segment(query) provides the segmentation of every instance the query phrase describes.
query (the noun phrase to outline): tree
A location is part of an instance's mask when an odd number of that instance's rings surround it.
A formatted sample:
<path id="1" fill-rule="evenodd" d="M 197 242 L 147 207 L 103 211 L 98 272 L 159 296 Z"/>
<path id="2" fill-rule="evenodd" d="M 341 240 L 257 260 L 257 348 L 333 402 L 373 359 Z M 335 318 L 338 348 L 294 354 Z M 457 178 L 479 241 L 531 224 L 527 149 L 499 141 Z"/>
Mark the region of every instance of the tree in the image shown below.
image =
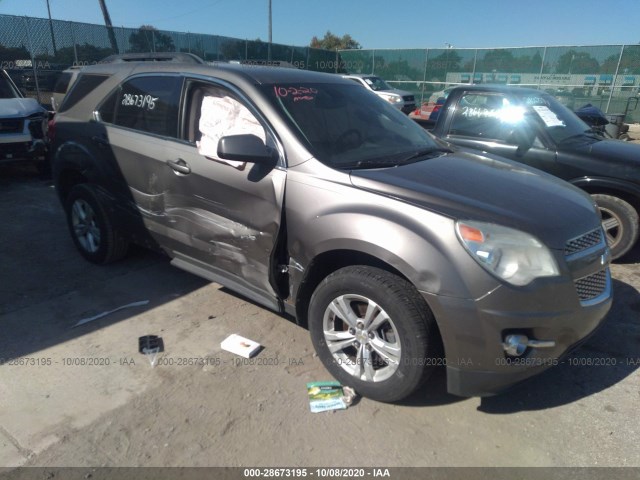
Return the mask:
<path id="1" fill-rule="evenodd" d="M 331 50 L 339 50 L 362 49 L 361 45 L 348 34 L 346 34 L 341 37 L 333 34 L 329 31 L 327 31 L 323 38 L 319 39 L 315 35 L 310 42 L 310 47 L 318 49 Z"/>
<path id="2" fill-rule="evenodd" d="M 483 58 L 478 60 L 476 67 L 476 71 L 481 71 L 490 72 L 494 71 L 501 72 L 509 72 L 515 70 L 514 65 L 516 62 L 512 53 L 508 50 L 494 49 L 486 53 Z"/>
<path id="3" fill-rule="evenodd" d="M 579 52 L 575 50 L 570 50 L 559 57 L 556 68 L 556 73 L 563 74 L 585 74 L 598 72 L 600 67 L 598 61 L 586 52 Z"/>
<path id="4" fill-rule="evenodd" d="M 175 46 L 172 37 L 159 31 L 155 27 L 148 25 L 142 25 L 137 32 L 130 33 L 129 42 L 129 52 L 133 53 L 156 52 L 171 52 L 175 51 Z"/>
<path id="5" fill-rule="evenodd" d="M 624 51 L 622 57 L 617 53 L 607 58 L 602 64 L 601 71 L 607 73 L 614 73 L 618 67 L 618 63 L 619 61 L 619 73 L 636 74 L 640 74 L 640 45 L 628 45 L 624 47 Z"/>

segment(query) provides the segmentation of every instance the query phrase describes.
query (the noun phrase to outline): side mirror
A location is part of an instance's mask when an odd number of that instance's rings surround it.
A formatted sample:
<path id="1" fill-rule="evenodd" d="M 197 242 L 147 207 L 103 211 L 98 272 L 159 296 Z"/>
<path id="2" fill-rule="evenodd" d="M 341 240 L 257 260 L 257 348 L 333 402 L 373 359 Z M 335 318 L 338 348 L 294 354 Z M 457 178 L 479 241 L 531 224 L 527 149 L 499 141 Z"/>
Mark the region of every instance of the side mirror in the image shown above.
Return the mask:
<path id="1" fill-rule="evenodd" d="M 253 163 L 272 167 L 276 165 L 278 156 L 274 150 L 265 145 L 263 141 L 255 135 L 251 134 L 244 134 L 240 135 L 231 135 L 223 137 L 219 140 L 217 152 L 218 156 L 222 159 Z"/>

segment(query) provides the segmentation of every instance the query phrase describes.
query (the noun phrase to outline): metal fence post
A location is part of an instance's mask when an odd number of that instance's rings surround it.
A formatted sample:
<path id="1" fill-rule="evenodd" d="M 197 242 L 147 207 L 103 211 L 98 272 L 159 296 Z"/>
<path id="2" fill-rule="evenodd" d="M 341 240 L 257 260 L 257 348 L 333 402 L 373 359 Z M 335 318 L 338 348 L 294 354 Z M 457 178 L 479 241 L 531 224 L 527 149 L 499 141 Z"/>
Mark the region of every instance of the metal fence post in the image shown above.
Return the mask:
<path id="1" fill-rule="evenodd" d="M 477 63 L 478 49 L 475 49 L 474 55 L 474 59 L 471 77 L 470 81 L 470 85 L 473 85 L 475 80 L 475 75 Z"/>
<path id="2" fill-rule="evenodd" d="M 538 89 L 540 89 L 545 62 L 546 56 L 547 48 L 545 45 L 543 52 L 543 53 L 540 70 L 539 77 L 538 85 Z"/>
<path id="3" fill-rule="evenodd" d="M 605 111 L 605 113 L 609 113 L 609 110 L 613 94 L 614 89 L 617 82 L 617 79 L 621 62 L 625 47 L 625 45 L 622 45 L 615 73 L 612 82 L 610 89 L 610 92 L 607 104 Z"/>
<path id="4" fill-rule="evenodd" d="M 424 91 L 426 86 L 427 76 L 427 70 L 429 58 L 429 49 L 425 49 L 425 60 L 423 74 L 423 81 L 421 91 L 421 98 L 420 103 L 422 104 L 424 101 Z"/>
<path id="5" fill-rule="evenodd" d="M 36 94 L 38 102 L 41 103 L 40 96 L 40 91 L 38 78 L 36 64 L 34 48 L 31 36 L 29 21 L 29 18 L 25 16 L 24 18 L 25 22 L 27 38 L 29 45 L 32 68 L 36 90 Z"/>
<path id="6" fill-rule="evenodd" d="M 69 21 L 69 27 L 71 35 L 72 43 L 73 43 L 74 61 L 74 66 L 75 66 L 79 65 L 79 61 L 77 52 L 77 48 L 74 30 L 74 27 L 73 22 Z"/>

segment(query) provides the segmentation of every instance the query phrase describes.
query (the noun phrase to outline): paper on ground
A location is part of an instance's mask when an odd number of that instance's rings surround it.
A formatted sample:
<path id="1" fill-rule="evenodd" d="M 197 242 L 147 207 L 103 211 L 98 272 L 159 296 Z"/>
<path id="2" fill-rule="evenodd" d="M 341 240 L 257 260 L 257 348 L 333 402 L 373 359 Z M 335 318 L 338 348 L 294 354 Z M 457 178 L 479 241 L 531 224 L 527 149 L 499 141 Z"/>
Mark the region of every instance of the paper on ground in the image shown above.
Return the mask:
<path id="1" fill-rule="evenodd" d="M 259 350 L 261 346 L 259 343 L 248 339 L 237 334 L 232 334 L 221 343 L 221 348 L 232 353 L 236 354 L 245 358 L 249 358 Z"/>

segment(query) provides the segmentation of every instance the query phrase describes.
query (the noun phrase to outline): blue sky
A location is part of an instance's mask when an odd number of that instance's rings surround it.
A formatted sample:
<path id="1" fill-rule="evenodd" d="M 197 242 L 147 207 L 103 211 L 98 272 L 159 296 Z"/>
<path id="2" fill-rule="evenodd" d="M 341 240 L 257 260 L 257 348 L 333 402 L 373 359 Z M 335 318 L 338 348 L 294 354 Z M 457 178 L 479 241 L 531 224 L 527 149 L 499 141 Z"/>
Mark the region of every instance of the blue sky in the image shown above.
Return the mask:
<path id="1" fill-rule="evenodd" d="M 349 33 L 365 48 L 441 48 L 447 43 L 459 48 L 470 47 L 503 47 L 559 45 L 640 44 L 640 0 L 365 0 L 273 0 L 273 42 L 299 46 L 308 45 L 314 35 L 322 37 L 327 30 L 339 35 Z M 268 40 L 267 20 L 268 0 L 106 0 L 114 26 L 137 27 L 143 24 L 166 30 L 213 34 L 242 38 Z M 91 23 L 104 23 L 98 0 L 49 0 L 53 18 Z M 0 0 L 0 14 L 47 17 L 46 0 Z"/>

